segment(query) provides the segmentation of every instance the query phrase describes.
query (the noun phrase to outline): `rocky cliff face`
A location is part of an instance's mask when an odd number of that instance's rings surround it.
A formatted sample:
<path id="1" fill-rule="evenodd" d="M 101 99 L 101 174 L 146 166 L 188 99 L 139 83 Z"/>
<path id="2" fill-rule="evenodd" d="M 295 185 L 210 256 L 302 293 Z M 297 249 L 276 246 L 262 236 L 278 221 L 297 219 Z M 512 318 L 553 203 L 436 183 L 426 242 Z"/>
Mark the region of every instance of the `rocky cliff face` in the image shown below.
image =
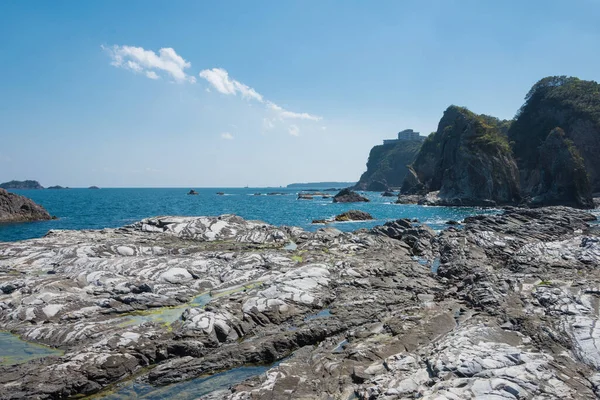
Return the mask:
<path id="1" fill-rule="evenodd" d="M 593 208 L 592 193 L 600 191 L 600 91 L 600 83 L 564 77 L 546 77 L 536 83 L 527 95 L 525 103 L 518 113 L 515 121 L 502 121 L 490 116 L 474 114 L 463 108 L 452 106 L 446 110 L 437 131 L 426 140 L 404 178 L 401 193 L 402 201 L 418 201 L 425 204 L 466 205 L 486 205 L 513 204 L 521 201 L 537 207 L 547 205 L 566 205 L 581 208 Z"/>
<path id="2" fill-rule="evenodd" d="M 408 170 L 407 166 L 413 162 L 421 147 L 422 142 L 416 141 L 403 141 L 393 145 L 379 145 L 372 148 L 370 152 L 366 170 L 354 188 L 358 190 L 377 191 L 383 191 L 391 187 L 400 187 Z"/>
<path id="3" fill-rule="evenodd" d="M 541 205 L 565 205 L 582 208 L 593 208 L 594 204 L 591 195 L 590 184 L 583 160 L 573 142 L 566 138 L 565 132 L 559 128 L 554 128 L 539 148 L 538 166 L 530 172 L 529 181 L 538 183 L 531 190 L 532 197 L 530 204 L 534 206 Z"/>
<path id="4" fill-rule="evenodd" d="M 539 157 L 544 155 L 536 151 L 544 142 L 553 128 L 560 127 L 564 132 L 564 136 L 571 141 L 580 155 L 588 175 L 592 192 L 600 192 L 600 131 L 600 84 L 592 81 L 585 81 L 577 78 L 556 76 L 544 78 L 534 85 L 526 97 L 525 101 L 509 131 L 509 139 L 513 142 L 514 155 L 519 167 L 521 178 L 521 185 L 524 195 L 535 195 L 540 185 Z"/>
<path id="5" fill-rule="evenodd" d="M 502 132 L 502 128 L 507 123 L 490 117 L 477 115 L 462 107 L 451 106 L 445 112 L 439 124 L 437 131 L 426 140 L 404 181 L 402 190 L 404 194 L 422 194 L 439 191 L 432 201 L 441 205 L 474 205 L 488 206 L 500 204 L 512 204 L 520 202 L 520 193 L 517 167 L 513 159 L 507 138 Z"/>
<path id="6" fill-rule="evenodd" d="M 0 222 L 17 222 L 41 220 L 47 220 L 51 219 L 50 214 L 41 206 L 29 199 L 23 196 L 8 192 L 0 187 Z"/>

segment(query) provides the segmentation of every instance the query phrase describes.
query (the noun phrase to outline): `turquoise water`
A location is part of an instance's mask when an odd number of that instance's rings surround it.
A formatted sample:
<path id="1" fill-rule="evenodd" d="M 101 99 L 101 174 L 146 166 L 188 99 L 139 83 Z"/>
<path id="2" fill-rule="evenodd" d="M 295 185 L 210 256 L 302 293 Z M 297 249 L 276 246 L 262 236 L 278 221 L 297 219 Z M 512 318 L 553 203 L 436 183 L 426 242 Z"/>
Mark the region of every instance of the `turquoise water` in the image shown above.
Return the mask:
<path id="1" fill-rule="evenodd" d="M 101 397 L 102 399 L 107 400 L 141 399 L 152 400 L 166 399 L 191 400 L 218 390 L 223 390 L 248 379 L 262 374 L 279 363 L 268 366 L 253 366 L 236 368 L 209 376 L 194 379 L 162 387 L 158 387 L 143 383 L 130 382 L 121 387 L 114 393 Z"/>
<path id="2" fill-rule="evenodd" d="M 0 366 L 20 364 L 35 359 L 45 357 L 51 355 L 62 355 L 62 351 L 48 347 L 24 341 L 12 334 L 0 331 Z"/>
<path id="3" fill-rule="evenodd" d="M 186 195 L 190 188 L 132 188 L 104 189 L 99 190 L 79 189 L 55 190 L 14 190 L 13 192 L 29 197 L 46 208 L 57 220 L 15 224 L 0 224 L 0 241 L 13 241 L 41 237 L 51 229 L 97 229 L 109 227 L 119 227 L 145 218 L 159 215 L 212 216 L 228 213 L 236 214 L 247 219 L 257 219 L 276 225 L 294 225 L 310 230 L 316 230 L 324 225 L 311 225 L 311 220 L 327 218 L 351 209 L 363 210 L 372 214 L 376 221 L 335 223 L 330 225 L 348 232 L 363 227 L 368 228 L 397 218 L 416 218 L 440 230 L 448 219 L 460 220 L 469 215 L 496 211 L 473 208 L 431 207 L 391 204 L 396 198 L 382 197 L 380 193 L 368 192 L 364 194 L 371 199 L 371 203 L 336 204 L 330 199 L 297 200 L 298 189 L 274 188 L 214 188 L 196 189 L 200 194 L 196 196 Z M 282 192 L 286 195 L 266 196 L 267 192 Z M 216 192 L 224 192 L 223 196 L 217 195 Z M 259 192 L 264 195 L 255 196 Z"/>

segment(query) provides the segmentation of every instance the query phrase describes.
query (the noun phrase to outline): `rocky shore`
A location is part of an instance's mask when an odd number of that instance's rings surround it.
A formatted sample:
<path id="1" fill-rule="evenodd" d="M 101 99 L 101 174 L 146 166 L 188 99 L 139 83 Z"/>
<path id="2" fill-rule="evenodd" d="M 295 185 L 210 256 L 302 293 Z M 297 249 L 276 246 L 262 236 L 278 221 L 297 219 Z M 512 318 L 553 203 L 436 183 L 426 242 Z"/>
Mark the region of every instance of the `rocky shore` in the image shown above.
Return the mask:
<path id="1" fill-rule="evenodd" d="M 156 217 L 123 228 L 92 231 L 51 231 L 44 238 L 12 243 L 0 243 L 0 328 L 28 341 L 56 347 L 65 353 L 10 366 L 0 361 L 0 399 L 58 399 L 99 393 L 108 388 L 118 394 L 131 378 L 144 387 L 163 386 L 161 394 L 175 393 L 182 398 L 194 398 L 194 378 L 247 366 L 268 365 L 259 376 L 240 378 L 200 398 L 207 399 L 470 399 L 595 399 L 600 393 L 600 330 L 597 326 L 600 303 L 600 238 L 593 214 L 570 208 L 553 207 L 536 209 L 508 209 L 503 215 L 467 217 L 459 229 L 452 226 L 439 234 L 415 221 L 401 220 L 347 234 L 328 226 L 311 233 L 295 227 L 277 227 L 228 215 L 217 217 Z"/>

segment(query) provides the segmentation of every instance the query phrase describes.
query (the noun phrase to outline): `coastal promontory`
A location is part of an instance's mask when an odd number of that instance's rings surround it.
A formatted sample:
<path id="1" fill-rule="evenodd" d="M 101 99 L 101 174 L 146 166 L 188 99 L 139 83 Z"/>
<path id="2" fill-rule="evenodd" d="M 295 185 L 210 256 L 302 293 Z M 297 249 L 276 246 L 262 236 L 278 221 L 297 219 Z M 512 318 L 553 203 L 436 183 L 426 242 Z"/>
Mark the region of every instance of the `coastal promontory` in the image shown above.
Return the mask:
<path id="1" fill-rule="evenodd" d="M 426 139 L 404 177 L 398 203 L 414 202 L 437 205 L 470 206 L 524 205 L 532 207 L 562 205 L 580 208 L 593 208 L 593 194 L 600 191 L 600 84 L 572 77 L 552 76 L 538 81 L 526 95 L 525 102 L 513 120 L 503 120 L 483 114 L 478 115 L 463 107 L 451 106 L 445 112 L 436 131 Z"/>
<path id="2" fill-rule="evenodd" d="M 361 176 L 358 183 L 353 187 L 358 190 L 377 191 L 385 191 L 389 188 L 401 186 L 405 175 L 408 171 L 407 166 L 413 162 L 421 147 L 423 141 L 417 140 L 401 140 L 387 144 L 377 145 L 371 149 L 367 163 L 367 169 Z"/>
<path id="3" fill-rule="evenodd" d="M 403 194 L 423 194 L 434 192 L 428 198 L 431 203 L 439 205 L 492 206 L 499 204 L 517 204 L 520 200 L 519 177 L 517 166 L 513 159 L 510 147 L 504 131 L 507 122 L 485 115 L 478 115 L 463 107 L 450 106 L 444 113 L 437 130 L 427 138 L 404 180 L 402 190 Z"/>

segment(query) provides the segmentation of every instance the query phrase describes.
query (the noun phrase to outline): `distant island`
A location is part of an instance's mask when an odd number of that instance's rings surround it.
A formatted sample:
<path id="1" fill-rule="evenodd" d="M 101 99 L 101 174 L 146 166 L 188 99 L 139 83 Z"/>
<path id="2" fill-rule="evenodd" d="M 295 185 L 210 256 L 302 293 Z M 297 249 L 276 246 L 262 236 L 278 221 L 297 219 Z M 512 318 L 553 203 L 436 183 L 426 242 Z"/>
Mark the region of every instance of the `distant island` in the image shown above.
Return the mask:
<path id="1" fill-rule="evenodd" d="M 68 187 L 63 187 L 59 185 L 54 185 L 56 186 L 50 186 L 46 188 L 52 190 L 68 189 Z"/>
<path id="2" fill-rule="evenodd" d="M 99 187 L 95 186 L 91 186 L 87 189 L 101 189 Z"/>
<path id="3" fill-rule="evenodd" d="M 325 187 L 330 188 L 344 188 L 354 186 L 357 182 L 310 182 L 308 183 L 294 183 L 287 185 L 287 188 L 296 188 L 300 189 L 313 188 L 321 188 Z"/>
<path id="4" fill-rule="evenodd" d="M 37 181 L 33 180 L 29 180 L 21 181 L 14 180 L 0 184 L 0 188 L 5 189 L 44 189 L 44 187 Z"/>

